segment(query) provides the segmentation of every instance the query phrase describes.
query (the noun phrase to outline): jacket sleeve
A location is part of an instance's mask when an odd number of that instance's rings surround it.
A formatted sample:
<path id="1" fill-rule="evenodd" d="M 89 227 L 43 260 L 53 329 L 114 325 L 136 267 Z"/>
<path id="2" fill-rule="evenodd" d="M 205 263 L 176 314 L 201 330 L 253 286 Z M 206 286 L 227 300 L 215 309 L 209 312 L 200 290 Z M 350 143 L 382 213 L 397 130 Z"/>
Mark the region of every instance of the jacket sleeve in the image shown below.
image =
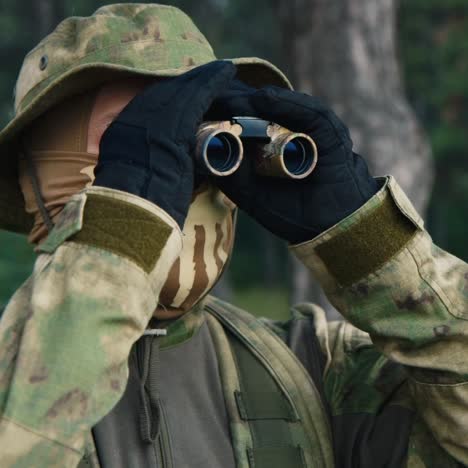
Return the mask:
<path id="1" fill-rule="evenodd" d="M 161 209 L 143 199 L 111 189 L 92 187 L 70 199 L 53 230 L 40 246 L 33 274 L 11 299 L 0 322 L 0 448 L 2 468 L 15 467 L 75 467 L 82 457 L 90 430 L 117 402 L 125 389 L 127 377 L 127 359 L 132 345 L 142 334 L 157 304 L 158 296 L 170 268 L 181 250 L 181 233 L 175 221 Z"/>
<path id="2" fill-rule="evenodd" d="M 415 411 L 415 416 L 409 425 L 407 442 L 409 466 L 453 466 L 459 462 L 468 465 L 468 267 L 464 262 L 435 246 L 423 226 L 422 221 L 394 179 L 389 177 L 379 193 L 352 215 L 313 240 L 293 247 L 293 251 L 310 269 L 322 285 L 329 299 L 350 323 L 330 323 L 325 333 L 322 319 L 320 342 L 328 360 L 325 376 L 325 384 L 333 415 L 345 422 L 345 414 L 372 413 L 381 417 L 386 428 L 400 423 L 409 413 L 384 414 L 385 408 L 392 405 Z M 436 458 L 443 459 L 447 460 L 441 465 L 437 465 Z M 395 440 L 405 435 L 400 431 Z M 385 440 L 379 446 L 385 448 Z"/>

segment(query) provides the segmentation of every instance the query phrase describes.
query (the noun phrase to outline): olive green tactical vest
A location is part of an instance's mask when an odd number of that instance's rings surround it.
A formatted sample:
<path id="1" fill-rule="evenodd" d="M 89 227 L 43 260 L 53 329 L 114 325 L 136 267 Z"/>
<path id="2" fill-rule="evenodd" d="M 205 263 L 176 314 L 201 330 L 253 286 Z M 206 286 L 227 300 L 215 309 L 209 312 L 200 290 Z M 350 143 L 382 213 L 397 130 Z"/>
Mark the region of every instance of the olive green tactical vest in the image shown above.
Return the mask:
<path id="1" fill-rule="evenodd" d="M 217 347 L 227 405 L 231 422 L 233 442 L 238 468 L 272 468 L 333 467 L 332 437 L 328 416 L 317 388 L 308 373 L 290 349 L 267 327 L 257 319 L 241 310 L 211 297 L 205 307 L 210 314 L 207 319 Z M 230 372 L 234 367 L 238 370 L 237 376 Z"/>
<path id="2" fill-rule="evenodd" d="M 290 349 L 262 322 L 239 309 L 210 297 L 205 302 L 205 317 L 216 351 L 223 393 L 227 410 L 232 443 L 237 468 L 302 468 L 316 467 L 325 468 L 334 466 L 329 418 L 318 390 L 310 375 Z M 164 460 L 164 424 L 155 445 L 160 456 L 157 463 L 158 468 L 173 468 L 172 463 Z M 91 459 L 82 460 L 79 468 L 95 466 Z M 101 468 L 110 468 L 103 464 Z M 105 438 L 101 431 L 100 438 Z"/>

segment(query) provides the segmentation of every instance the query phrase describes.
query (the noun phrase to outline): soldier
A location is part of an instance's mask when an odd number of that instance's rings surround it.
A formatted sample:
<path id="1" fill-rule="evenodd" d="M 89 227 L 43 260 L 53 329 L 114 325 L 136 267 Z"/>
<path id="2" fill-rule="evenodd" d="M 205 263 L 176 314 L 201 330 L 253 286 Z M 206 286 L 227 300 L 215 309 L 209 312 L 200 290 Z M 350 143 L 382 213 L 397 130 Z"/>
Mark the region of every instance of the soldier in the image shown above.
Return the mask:
<path id="1" fill-rule="evenodd" d="M 346 126 L 319 100 L 293 91 L 284 75 L 270 63 L 253 57 L 218 61 L 208 43 L 186 15 L 171 6 L 142 4 L 104 6 L 89 18 L 67 18 L 26 57 L 16 87 L 15 117 L 0 135 L 3 162 L 0 221 L 3 228 L 29 233 L 38 255 L 33 274 L 10 300 L 0 324 L 0 450 L 2 467 L 211 467 L 297 468 L 302 467 L 450 467 L 468 463 L 467 265 L 433 245 L 417 213 L 392 177 L 372 179 L 362 158 L 354 153 Z M 221 275 L 232 248 L 236 205 L 284 241 L 322 284 L 329 298 L 348 321 L 327 323 L 323 311 L 312 303 L 295 307 L 287 324 L 258 319 L 207 294 Z M 196 130 L 205 119 L 228 119 L 235 115 L 259 117 L 314 137 L 321 157 L 313 174 L 302 182 L 257 176 L 248 156 L 234 175 L 217 179 L 199 176 L 193 154 Z"/>

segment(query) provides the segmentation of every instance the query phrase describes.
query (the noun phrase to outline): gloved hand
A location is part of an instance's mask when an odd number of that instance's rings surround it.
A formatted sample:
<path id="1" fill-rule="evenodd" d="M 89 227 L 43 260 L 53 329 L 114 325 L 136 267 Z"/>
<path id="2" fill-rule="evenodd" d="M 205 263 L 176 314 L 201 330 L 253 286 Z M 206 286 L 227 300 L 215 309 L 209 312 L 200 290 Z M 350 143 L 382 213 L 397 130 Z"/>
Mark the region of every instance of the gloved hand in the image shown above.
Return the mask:
<path id="1" fill-rule="evenodd" d="M 149 200 L 170 214 L 182 229 L 190 204 L 194 186 L 194 162 L 190 154 L 194 147 L 196 131 L 213 100 L 222 90 L 226 89 L 236 72 L 236 67 L 229 61 L 215 61 L 192 70 L 180 76 L 158 82 L 146 88 L 130 102 L 108 128 L 101 139 L 99 156 L 94 184 L 128 192 Z"/>
<path id="2" fill-rule="evenodd" d="M 332 111 L 315 97 L 272 86 L 256 90 L 236 80 L 232 82 L 230 88 L 215 100 L 209 112 L 209 120 L 226 120 L 234 116 L 250 116 L 272 121 L 290 130 L 309 134 L 315 141 L 318 148 L 318 162 L 313 174 L 302 180 L 293 180 L 260 176 L 255 173 L 253 159 L 246 155 L 238 171 L 230 176 L 216 178 L 215 182 L 224 193 L 242 209 L 271 232 L 292 243 L 299 243 L 314 238 L 358 209 L 378 191 L 378 184 L 369 174 L 365 161 L 352 151 L 352 142 L 347 128 Z"/>

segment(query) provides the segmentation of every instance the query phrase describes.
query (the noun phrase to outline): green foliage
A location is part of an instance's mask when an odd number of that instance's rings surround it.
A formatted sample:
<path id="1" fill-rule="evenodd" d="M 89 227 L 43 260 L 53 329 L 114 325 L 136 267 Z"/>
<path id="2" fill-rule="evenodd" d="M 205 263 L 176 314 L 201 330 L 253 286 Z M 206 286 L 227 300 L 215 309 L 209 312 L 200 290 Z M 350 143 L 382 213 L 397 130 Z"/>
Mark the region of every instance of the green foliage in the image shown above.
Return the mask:
<path id="1" fill-rule="evenodd" d="M 276 320 L 283 321 L 289 319 L 289 307 L 288 296 L 286 288 L 277 288 L 273 290 L 259 287 L 254 288 L 238 289 L 234 295 L 233 302 L 236 306 L 241 308 L 259 317 L 267 317 Z"/>
<path id="2" fill-rule="evenodd" d="M 31 272 L 33 267 L 34 254 L 30 245 L 26 241 L 24 236 L 14 234 L 0 231 L 0 245 L 7 248 L 2 248 L 0 259 L 0 309 L 2 308 L 15 291 L 24 281 Z"/>
<path id="3" fill-rule="evenodd" d="M 407 0 L 401 4 L 400 21 L 400 52 L 404 68 L 404 73 L 408 95 L 428 132 L 434 153 L 436 168 L 436 178 L 430 206 L 428 225 L 436 243 L 460 257 L 468 261 L 468 225 L 467 221 L 468 187 L 467 183 L 468 173 L 468 68 L 468 3 L 464 0 L 452 0 L 442 2 L 438 0 Z"/>

